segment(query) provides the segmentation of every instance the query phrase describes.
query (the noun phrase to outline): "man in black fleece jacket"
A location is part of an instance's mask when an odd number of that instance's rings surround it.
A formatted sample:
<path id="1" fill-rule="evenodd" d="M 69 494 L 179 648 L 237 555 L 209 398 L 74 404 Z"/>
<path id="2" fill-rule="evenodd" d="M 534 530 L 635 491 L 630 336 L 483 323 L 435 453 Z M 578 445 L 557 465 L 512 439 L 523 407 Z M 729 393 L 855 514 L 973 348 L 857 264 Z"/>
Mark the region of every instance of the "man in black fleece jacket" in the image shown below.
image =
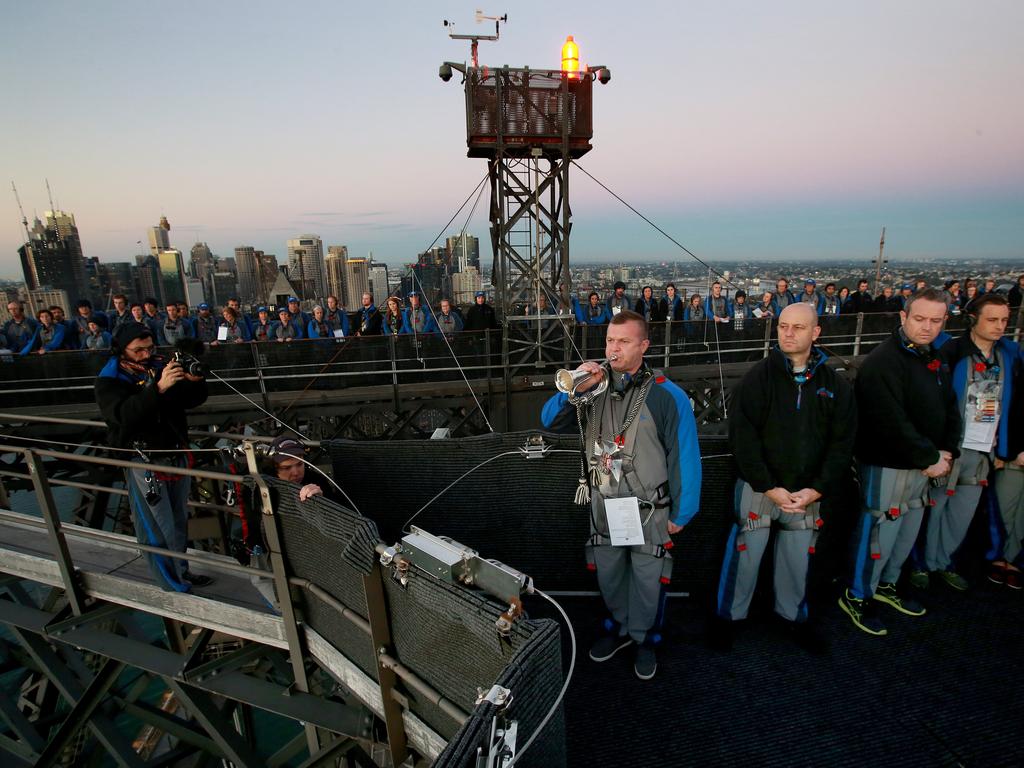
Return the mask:
<path id="1" fill-rule="evenodd" d="M 860 419 L 855 449 L 863 503 L 853 539 L 853 573 L 838 603 L 858 628 L 872 635 L 887 635 L 887 628 L 874 611 L 872 600 L 887 604 L 906 615 L 919 616 L 926 612 L 918 601 L 896 593 L 896 581 L 917 537 L 928 496 L 929 480 L 947 475 L 957 454 L 961 422 L 949 366 L 939 358 L 932 345 L 944 326 L 947 305 L 939 291 L 928 289 L 913 296 L 901 314 L 901 326 L 869 354 L 858 371 L 855 390 Z"/>
<path id="2" fill-rule="evenodd" d="M 186 463 L 183 450 L 188 446 L 186 410 L 202 404 L 208 397 L 205 379 L 186 373 L 179 362 L 154 358 L 155 340 L 153 330 L 143 324 L 130 324 L 120 327 L 114 337 L 113 354 L 94 382 L 96 401 L 108 429 L 108 445 L 115 448 L 138 450 L 158 468 L 126 470 L 130 506 L 139 543 L 180 552 L 186 551 L 188 513 L 187 504 L 191 483 L 191 477 L 163 471 L 166 466 L 184 467 Z M 145 554 L 158 585 L 169 591 L 189 592 L 193 586 L 205 586 L 212 581 L 211 577 L 190 573 L 186 561 L 152 553 Z M 117 457 L 137 460 L 136 456 L 125 454 Z"/>
<path id="3" fill-rule="evenodd" d="M 773 521 L 777 522 L 774 571 L 775 612 L 792 625 L 795 641 L 812 652 L 822 649 L 820 641 L 807 627 L 806 583 L 809 561 L 822 520 L 819 511 L 821 497 L 833 492 L 850 469 L 856 423 L 856 408 L 851 385 L 825 364 L 826 354 L 812 345 L 821 331 L 813 305 L 798 302 L 783 309 L 778 322 L 778 347 L 745 375 L 733 394 L 729 425 L 730 446 L 737 464 L 736 517 L 725 552 L 718 593 L 715 645 L 727 649 L 731 644 L 731 622 L 745 618 L 754 592 L 761 559 L 766 548 Z"/>

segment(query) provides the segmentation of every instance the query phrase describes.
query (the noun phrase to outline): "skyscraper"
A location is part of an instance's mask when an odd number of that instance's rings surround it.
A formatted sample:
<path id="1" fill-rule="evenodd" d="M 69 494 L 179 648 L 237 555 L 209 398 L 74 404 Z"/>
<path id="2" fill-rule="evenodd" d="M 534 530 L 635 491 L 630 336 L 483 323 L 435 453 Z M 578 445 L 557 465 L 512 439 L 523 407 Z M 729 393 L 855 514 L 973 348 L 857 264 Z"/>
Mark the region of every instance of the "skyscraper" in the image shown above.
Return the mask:
<path id="1" fill-rule="evenodd" d="M 363 293 L 369 291 L 369 283 L 368 260 L 364 258 L 353 258 L 349 257 L 344 264 L 345 280 L 345 296 L 342 302 L 346 308 L 353 309 L 361 306 Z"/>
<path id="2" fill-rule="evenodd" d="M 322 240 L 318 235 L 304 234 L 287 241 L 289 278 L 292 283 L 301 286 L 302 299 L 311 299 L 324 296 L 327 290 Z"/>
<path id="3" fill-rule="evenodd" d="M 187 279 L 182 253 L 175 249 L 161 251 L 156 258 L 159 266 L 160 280 L 159 285 L 160 293 L 159 298 L 163 305 L 172 301 L 186 301 L 188 296 Z"/>
<path id="4" fill-rule="evenodd" d="M 279 274 L 279 269 L 276 255 L 272 254 L 267 254 L 262 251 L 255 251 L 259 272 L 260 291 L 257 299 L 262 302 L 269 301 L 272 294 L 272 288 L 276 281 Z"/>
<path id="5" fill-rule="evenodd" d="M 169 236 L 170 226 L 166 216 L 161 216 L 160 221 L 158 226 L 150 228 L 148 234 L 151 255 L 156 256 L 160 251 L 170 249 L 170 245 Z"/>
<path id="6" fill-rule="evenodd" d="M 47 229 L 55 229 L 71 253 L 79 258 L 84 258 L 79 232 L 76 224 L 74 215 L 60 210 L 45 211 L 44 216 Z"/>
<path id="7" fill-rule="evenodd" d="M 374 298 L 374 303 L 378 306 L 382 306 L 389 294 L 388 270 L 386 265 L 379 262 L 371 261 L 368 272 L 369 272 L 370 290 Z"/>
<path id="8" fill-rule="evenodd" d="M 479 270 L 471 265 L 452 275 L 452 300 L 457 304 L 473 304 L 476 292 L 481 291 L 482 281 Z"/>
<path id="9" fill-rule="evenodd" d="M 18 249 L 26 284 L 29 290 L 64 290 L 72 301 L 82 298 L 86 298 L 89 294 L 84 262 L 73 216 L 56 211 L 59 216 L 54 216 L 52 211 L 48 217 L 46 226 L 37 217 L 29 233 L 29 240 Z"/>
<path id="10" fill-rule="evenodd" d="M 452 272 L 460 272 L 471 266 L 479 270 L 479 241 L 477 237 L 463 233 L 461 236 L 453 236 L 446 239 L 446 247 Z"/>
<path id="11" fill-rule="evenodd" d="M 135 285 L 134 295 L 140 303 L 146 298 L 151 298 L 160 301 L 160 272 L 158 260 L 153 255 L 136 255 L 136 266 L 132 269 Z"/>
<path id="12" fill-rule="evenodd" d="M 260 278 L 261 267 L 255 247 L 249 246 L 239 246 L 234 249 L 237 268 L 239 297 L 243 305 L 249 305 L 262 301 L 262 282 Z"/>
<path id="13" fill-rule="evenodd" d="M 191 276 L 199 280 L 202 286 L 203 294 L 208 297 L 212 295 L 212 276 L 217 267 L 215 257 L 206 243 L 197 242 L 191 248 L 190 255 L 189 272 Z"/>
<path id="14" fill-rule="evenodd" d="M 327 294 L 337 296 L 343 304 L 345 300 L 346 280 L 345 265 L 348 257 L 347 246 L 329 246 L 327 255 L 325 259 L 325 268 L 327 279 Z"/>

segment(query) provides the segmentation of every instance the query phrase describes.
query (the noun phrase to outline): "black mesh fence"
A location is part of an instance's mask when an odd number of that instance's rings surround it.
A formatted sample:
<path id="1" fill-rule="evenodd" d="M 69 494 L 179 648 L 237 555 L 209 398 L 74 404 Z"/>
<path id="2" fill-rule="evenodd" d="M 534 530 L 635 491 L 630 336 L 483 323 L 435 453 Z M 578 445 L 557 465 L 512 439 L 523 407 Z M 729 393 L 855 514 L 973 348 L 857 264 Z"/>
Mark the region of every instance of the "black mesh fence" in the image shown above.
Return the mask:
<path id="1" fill-rule="evenodd" d="M 553 450 L 543 458 L 526 458 L 521 451 L 532 432 L 487 435 L 453 440 L 409 441 L 331 441 L 324 444 L 332 459 L 335 477 L 358 507 L 375 520 L 384 540 L 392 543 L 400 539 L 405 521 L 426 504 L 413 523 L 437 535 L 445 535 L 530 575 L 539 587 L 548 591 L 590 591 L 596 589 L 594 577 L 585 567 L 583 545 L 588 535 L 589 508 L 573 504 L 580 469 L 579 436 L 542 435 Z M 735 476 L 725 437 L 701 436 L 700 442 L 703 476 L 700 511 L 679 537 L 673 552 L 674 566 L 672 590 L 707 591 L 717 577 L 723 543 L 730 523 Z M 467 472 L 467 477 L 444 490 Z"/>
<path id="2" fill-rule="evenodd" d="M 385 595 L 395 657 L 430 686 L 472 716 L 461 726 L 415 689 L 404 687 L 409 709 L 450 743 L 438 764 L 449 766 L 471 766 L 477 747 L 487 739 L 493 713 L 489 705 L 476 706 L 477 689 L 489 690 L 495 682 L 513 689 L 515 699 L 507 715 L 519 722 L 520 734 L 531 735 L 553 704 L 562 683 L 560 629 L 554 621 L 521 619 L 514 622 L 507 638 L 499 634 L 494 622 L 507 607 L 469 588 L 443 583 L 412 569 L 406 586 L 390 578 L 385 579 Z M 365 618 L 368 612 L 363 583 L 376 557 L 377 531 L 373 521 L 321 497 L 299 503 L 295 485 L 269 478 L 282 538 L 282 549 L 292 574 L 312 581 L 333 597 Z M 299 604 L 305 622 L 376 681 L 376 660 L 370 637 L 332 608 L 307 591 L 299 591 Z M 521 764 L 557 767 L 565 762 L 565 724 L 559 710 Z"/>

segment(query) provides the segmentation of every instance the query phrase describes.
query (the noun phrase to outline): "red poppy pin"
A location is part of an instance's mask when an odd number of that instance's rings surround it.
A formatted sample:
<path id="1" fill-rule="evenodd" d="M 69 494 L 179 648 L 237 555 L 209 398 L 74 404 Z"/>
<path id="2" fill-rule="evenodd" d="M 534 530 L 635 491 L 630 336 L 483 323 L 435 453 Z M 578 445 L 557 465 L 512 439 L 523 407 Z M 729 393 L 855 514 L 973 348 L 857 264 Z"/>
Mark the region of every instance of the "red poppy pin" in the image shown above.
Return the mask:
<path id="1" fill-rule="evenodd" d="M 936 372 L 940 369 L 941 365 L 940 361 L 938 359 L 934 359 L 928 363 L 928 369 L 934 372 Z"/>
<path id="2" fill-rule="evenodd" d="M 977 362 L 974 367 L 975 371 L 979 373 L 983 373 L 987 370 L 987 366 L 983 363 Z"/>

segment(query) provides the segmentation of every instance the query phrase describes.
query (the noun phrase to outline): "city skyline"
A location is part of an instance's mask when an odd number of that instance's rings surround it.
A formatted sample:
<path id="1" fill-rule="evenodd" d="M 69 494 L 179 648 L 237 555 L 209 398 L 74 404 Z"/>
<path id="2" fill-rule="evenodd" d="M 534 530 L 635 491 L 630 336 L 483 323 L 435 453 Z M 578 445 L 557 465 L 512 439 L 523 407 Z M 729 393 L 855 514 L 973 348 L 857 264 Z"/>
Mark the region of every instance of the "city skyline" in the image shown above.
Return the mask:
<path id="1" fill-rule="evenodd" d="M 704 259 L 874 258 L 883 225 L 891 258 L 1012 258 L 1024 256 L 1024 106 L 1012 95 L 1024 58 L 1012 35 L 1024 19 L 1024 7 L 1012 2 L 867 3 L 844 10 L 801 1 L 770 8 L 747 2 L 688 6 L 654 3 L 626 16 L 610 3 L 587 5 L 588 13 L 533 2 L 485 13 L 512 12 L 498 43 L 481 43 L 481 63 L 556 67 L 564 35 L 574 34 L 584 62 L 610 66 L 612 83 L 594 88 L 594 149 L 579 164 Z M 185 253 L 202 241 L 223 258 L 244 244 L 285 259 L 287 241 L 305 233 L 393 265 L 415 261 L 485 173 L 485 163 L 465 158 L 462 88 L 436 78 L 441 60 L 465 61 L 469 45 L 447 39 L 439 21 L 447 14 L 459 33 L 489 30 L 472 23 L 475 4 L 455 3 L 446 9 L 394 6 L 349 8 L 330 3 L 306 3 L 287 9 L 261 3 L 188 4 L 174 11 L 122 2 L 91 4 L 50 2 L 14 6 L 0 35 L 1 84 L 8 96 L 5 145 L 15 148 L 5 164 L 31 220 L 50 208 L 43 179 L 53 186 L 55 207 L 75 215 L 86 257 L 130 262 L 162 215 L 171 221 L 170 244 Z M 673 260 L 687 256 L 574 168 L 572 261 Z M 0 277 L 21 277 L 16 250 L 25 240 L 12 194 L 0 217 Z M 466 230 L 485 241 L 482 262 L 490 263 L 486 190 Z M 175 56 L 158 56 L 151 48 L 153 28 L 175 43 Z M 465 213 L 440 235 L 442 243 L 466 224 Z M 52 83 L 60 83 L 60 114 L 53 113 Z"/>

